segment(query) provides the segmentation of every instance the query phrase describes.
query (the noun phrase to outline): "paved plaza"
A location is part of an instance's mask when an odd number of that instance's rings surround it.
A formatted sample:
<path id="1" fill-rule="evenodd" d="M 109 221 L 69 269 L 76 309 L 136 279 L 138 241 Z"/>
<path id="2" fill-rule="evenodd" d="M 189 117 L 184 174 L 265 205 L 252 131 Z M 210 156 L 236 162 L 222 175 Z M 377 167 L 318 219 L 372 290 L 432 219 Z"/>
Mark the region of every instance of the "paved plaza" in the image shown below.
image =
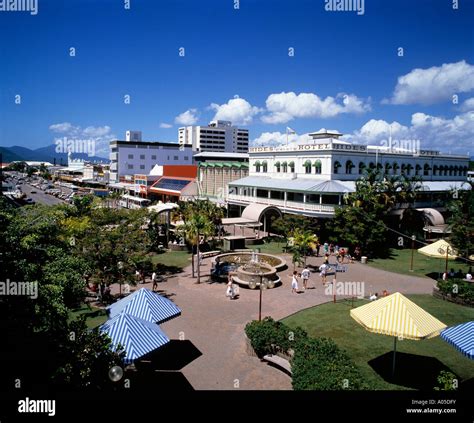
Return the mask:
<path id="1" fill-rule="evenodd" d="M 188 339 L 201 351 L 202 355 L 183 368 L 182 372 L 194 389 L 203 390 L 231 390 L 235 389 L 248 390 L 280 390 L 291 389 L 291 378 L 281 371 L 262 362 L 256 357 L 250 356 L 247 351 L 244 330 L 245 325 L 250 321 L 258 318 L 259 298 L 259 291 L 241 288 L 239 299 L 231 300 L 225 296 L 226 283 L 208 283 L 212 257 L 203 260 L 202 271 L 202 284 L 196 284 L 196 279 L 191 278 L 191 266 L 186 267 L 182 273 L 167 278 L 158 285 L 160 293 L 167 296 L 182 309 L 182 316 L 160 325 L 171 339 Z M 332 301 L 333 297 L 328 295 L 322 285 L 319 273 L 312 273 L 309 290 L 299 294 L 291 293 L 290 280 L 292 264 L 289 268 L 279 273 L 283 282 L 281 286 L 263 291 L 262 316 L 270 316 L 277 320 L 309 307 Z M 365 297 L 374 292 L 382 293 L 385 289 L 388 293 L 399 292 L 406 294 L 432 293 L 434 281 L 430 279 L 397 274 L 375 269 L 359 263 L 348 264 L 347 272 L 337 274 L 337 282 L 363 282 L 365 287 Z M 322 262 L 322 258 L 310 257 L 307 261 L 308 267 L 317 269 Z M 284 254 L 284 258 L 291 264 L 291 256 Z M 151 283 L 138 286 L 151 288 Z"/>

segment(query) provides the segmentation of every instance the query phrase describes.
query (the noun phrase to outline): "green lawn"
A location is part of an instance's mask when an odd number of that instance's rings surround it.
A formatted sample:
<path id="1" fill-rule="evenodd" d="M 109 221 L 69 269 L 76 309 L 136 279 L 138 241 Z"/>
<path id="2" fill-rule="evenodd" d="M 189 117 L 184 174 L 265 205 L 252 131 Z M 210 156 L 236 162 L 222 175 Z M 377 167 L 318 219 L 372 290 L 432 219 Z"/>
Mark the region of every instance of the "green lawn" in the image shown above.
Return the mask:
<path id="1" fill-rule="evenodd" d="M 254 249 L 259 248 L 261 253 L 276 254 L 282 254 L 283 252 L 283 248 L 286 244 L 286 240 L 282 240 L 281 242 L 276 242 L 274 241 L 260 245 L 259 245 L 252 246 L 248 247 Z"/>
<path id="2" fill-rule="evenodd" d="M 70 312 L 69 319 L 72 320 L 76 319 L 79 315 L 86 315 L 86 323 L 89 328 L 94 328 L 104 323 L 107 319 L 106 311 L 103 309 L 92 307 L 84 303 L 81 307 Z"/>
<path id="3" fill-rule="evenodd" d="M 335 304 L 329 303 L 314 307 L 297 313 L 282 320 L 286 324 L 293 328 L 299 326 L 305 329 L 310 336 L 332 338 L 341 348 L 345 349 L 359 367 L 363 376 L 377 389 L 408 389 L 404 386 L 395 385 L 385 381 L 368 363 L 368 362 L 393 350 L 393 338 L 368 332 L 350 317 L 351 302 L 342 301 Z M 407 340 L 397 341 L 397 352 L 407 353 L 425 357 L 421 360 L 425 363 L 431 362 L 426 357 L 433 357 L 437 359 L 459 377 L 461 381 L 474 378 L 474 362 L 465 357 L 438 336 L 432 339 L 417 341 Z M 462 306 L 437 299 L 429 295 L 410 295 L 409 298 L 448 326 L 468 321 L 474 320 L 474 309 Z M 355 307 L 367 303 L 363 299 L 354 303 Z M 415 378 L 419 368 L 415 368 L 412 372 Z"/>
<path id="4" fill-rule="evenodd" d="M 411 256 L 411 249 L 405 249 L 401 250 L 395 249 L 391 249 L 390 258 L 368 260 L 368 265 L 377 268 L 397 273 L 426 277 L 430 274 L 438 273 L 439 272 L 443 273 L 445 269 L 445 260 L 429 257 L 415 251 L 414 253 L 413 268 L 413 272 L 410 272 Z M 460 269 L 465 273 L 466 273 L 469 267 L 460 261 L 448 260 L 448 270 L 454 268 L 456 272 Z"/>
<path id="5" fill-rule="evenodd" d="M 173 269 L 173 268 L 178 269 L 182 269 L 190 264 L 191 254 L 186 251 L 169 251 L 164 253 L 152 256 L 152 261 L 154 265 L 161 264 L 167 268 Z"/>

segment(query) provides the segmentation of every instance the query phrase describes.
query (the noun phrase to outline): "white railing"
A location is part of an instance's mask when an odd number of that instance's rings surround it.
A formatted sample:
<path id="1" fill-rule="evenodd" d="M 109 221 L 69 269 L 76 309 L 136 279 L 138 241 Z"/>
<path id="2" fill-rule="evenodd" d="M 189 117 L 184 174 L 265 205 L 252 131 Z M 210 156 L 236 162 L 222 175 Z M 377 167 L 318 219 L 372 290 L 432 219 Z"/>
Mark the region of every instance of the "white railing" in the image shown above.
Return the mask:
<path id="1" fill-rule="evenodd" d="M 234 194 L 228 194 L 227 200 L 236 201 L 247 203 L 254 203 L 270 205 L 276 206 L 288 209 L 319 212 L 334 213 L 336 206 L 330 205 L 319 204 L 311 203 L 307 203 L 288 201 L 277 199 L 258 197 L 247 196 Z"/>

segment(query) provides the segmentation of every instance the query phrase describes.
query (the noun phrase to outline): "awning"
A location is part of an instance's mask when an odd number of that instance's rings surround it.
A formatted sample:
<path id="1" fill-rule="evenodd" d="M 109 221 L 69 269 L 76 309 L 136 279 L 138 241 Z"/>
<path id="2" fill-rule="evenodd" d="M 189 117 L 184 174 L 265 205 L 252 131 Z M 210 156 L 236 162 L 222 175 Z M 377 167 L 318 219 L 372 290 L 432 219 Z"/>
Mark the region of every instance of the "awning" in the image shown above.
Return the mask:
<path id="1" fill-rule="evenodd" d="M 294 161 L 290 161 L 288 164 L 289 167 L 294 167 L 295 165 Z"/>
<path id="2" fill-rule="evenodd" d="M 445 223 L 443 215 L 437 210 L 432 208 L 418 208 L 415 210 L 422 212 L 423 212 L 424 217 L 429 221 L 431 225 L 435 226 L 439 225 L 443 225 Z"/>
<path id="3" fill-rule="evenodd" d="M 441 333 L 441 338 L 450 344 L 458 350 L 463 354 L 472 360 L 474 359 L 474 320 L 469 322 L 463 323 L 449 328 L 445 330 Z"/>
<path id="4" fill-rule="evenodd" d="M 274 162 L 276 163 L 273 165 L 277 167 L 281 165 L 280 161 L 276 161 L 278 162 Z"/>
<path id="5" fill-rule="evenodd" d="M 125 313 L 121 313 L 109 320 L 100 327 L 100 332 L 105 333 L 110 337 L 114 348 L 122 346 L 126 352 L 124 362 L 128 364 L 154 350 L 168 343 L 170 340 L 162 331 L 157 324 L 135 317 Z"/>
<path id="6" fill-rule="evenodd" d="M 397 292 L 364 305 L 351 310 L 349 315 L 370 332 L 413 340 L 428 339 L 437 336 L 447 326 L 401 294 Z"/>
<path id="7" fill-rule="evenodd" d="M 456 259 L 457 257 L 456 253 L 453 247 L 446 241 L 441 239 L 433 243 L 418 249 L 418 252 L 431 257 L 440 258 L 446 258 L 446 252 L 448 252 L 447 256 L 449 260 L 450 259 Z"/>
<path id="8" fill-rule="evenodd" d="M 311 161 L 310 160 L 306 160 L 303 165 L 304 167 L 309 166 L 311 166 Z"/>
<path id="9" fill-rule="evenodd" d="M 181 310 L 173 302 L 162 296 L 146 288 L 142 288 L 106 308 L 109 318 L 113 318 L 117 315 L 123 312 L 138 318 L 151 322 L 161 323 L 178 316 L 181 314 Z"/>

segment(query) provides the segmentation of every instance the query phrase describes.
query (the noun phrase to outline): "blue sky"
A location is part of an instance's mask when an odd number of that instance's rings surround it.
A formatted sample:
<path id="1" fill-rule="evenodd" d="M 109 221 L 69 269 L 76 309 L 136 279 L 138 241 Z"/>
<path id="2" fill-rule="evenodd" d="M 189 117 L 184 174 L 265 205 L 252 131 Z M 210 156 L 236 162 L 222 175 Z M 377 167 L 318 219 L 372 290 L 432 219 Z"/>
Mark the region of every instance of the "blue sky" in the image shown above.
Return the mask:
<path id="1" fill-rule="evenodd" d="M 460 0 L 458 10 L 452 8 L 452 0 L 365 0 L 362 16 L 352 11 L 329 12 L 325 10 L 326 0 L 240 0 L 240 9 L 234 9 L 234 0 L 131 0 L 129 10 L 124 9 L 124 0 L 38 0 L 38 14 L 33 16 L 26 12 L 0 12 L 0 58 L 0 145 L 36 148 L 52 144 L 56 137 L 95 137 L 103 148 L 111 138 L 123 139 L 126 129 L 142 130 L 145 140 L 177 141 L 177 127 L 187 123 L 207 124 L 214 117 L 229 118 L 249 128 L 251 138 L 260 144 L 281 142 L 288 125 L 300 136 L 323 127 L 339 130 L 359 142 L 378 143 L 387 133 L 390 122 L 394 136 L 422 139 L 422 148 L 437 148 L 461 153 L 474 152 L 474 33 L 474 1 Z M 185 48 L 185 57 L 178 56 L 180 46 Z M 71 46 L 77 50 L 74 58 L 69 55 Z M 397 55 L 399 46 L 405 50 L 402 58 Z M 21 104 L 15 104 L 15 95 L 21 95 Z M 124 95 L 130 95 L 130 104 L 124 104 Z M 294 56 L 288 56 L 289 48 L 294 48 Z M 397 85 L 398 78 L 405 75 L 405 79 Z M 451 98 L 457 94 L 457 105 Z"/>

